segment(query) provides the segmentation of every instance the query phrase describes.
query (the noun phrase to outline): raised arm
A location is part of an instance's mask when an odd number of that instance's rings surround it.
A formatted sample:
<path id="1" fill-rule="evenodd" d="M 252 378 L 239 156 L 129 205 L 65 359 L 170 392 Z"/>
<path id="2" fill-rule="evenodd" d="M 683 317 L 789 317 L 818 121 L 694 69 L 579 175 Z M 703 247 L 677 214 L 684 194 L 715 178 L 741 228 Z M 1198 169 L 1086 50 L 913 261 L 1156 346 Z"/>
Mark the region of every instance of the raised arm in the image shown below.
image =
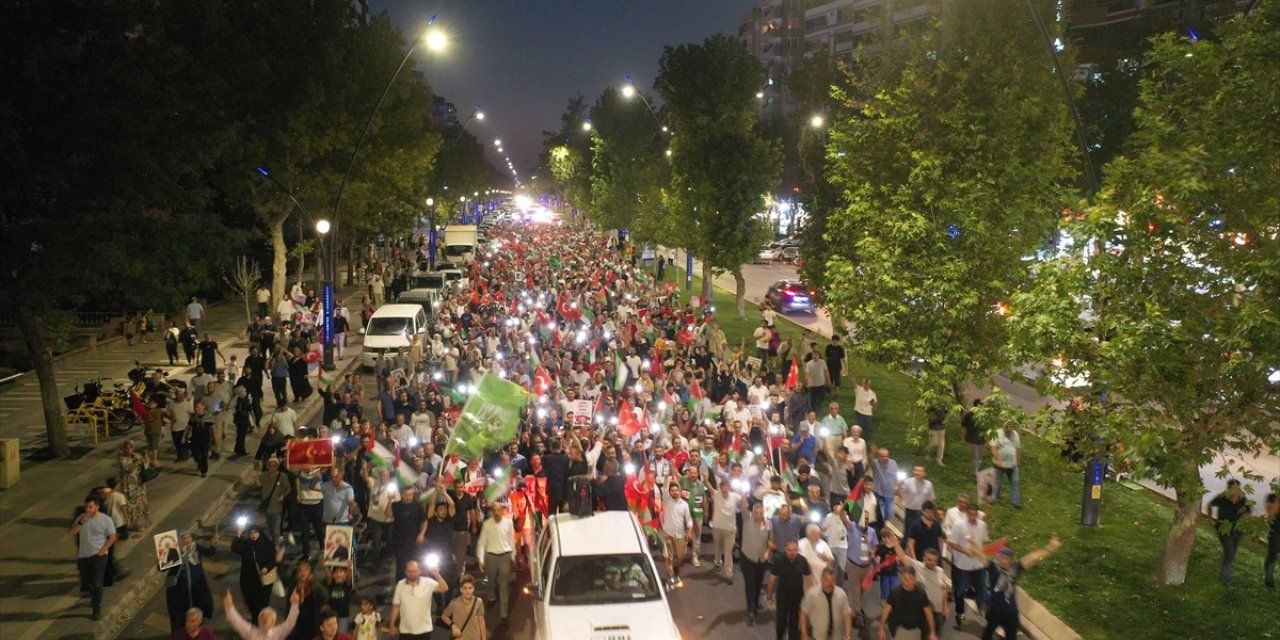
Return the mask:
<path id="1" fill-rule="evenodd" d="M 1029 553 L 1022 557 L 1020 561 L 1025 569 L 1031 568 L 1061 548 L 1061 541 L 1055 534 L 1051 539 L 1047 546 Z"/>

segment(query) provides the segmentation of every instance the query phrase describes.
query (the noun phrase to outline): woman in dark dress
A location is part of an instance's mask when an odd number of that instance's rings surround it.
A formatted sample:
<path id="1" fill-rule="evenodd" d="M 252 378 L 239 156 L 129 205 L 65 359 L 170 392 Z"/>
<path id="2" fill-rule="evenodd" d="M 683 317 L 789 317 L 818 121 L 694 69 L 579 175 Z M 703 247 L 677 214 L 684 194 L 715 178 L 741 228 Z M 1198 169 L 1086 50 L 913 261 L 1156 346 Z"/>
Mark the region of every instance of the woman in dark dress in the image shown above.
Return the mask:
<path id="1" fill-rule="evenodd" d="M 166 581 L 166 603 L 172 632 L 184 628 L 187 611 L 192 608 L 198 608 L 204 612 L 205 619 L 210 619 L 214 612 L 211 592 L 203 569 L 202 558 L 214 556 L 216 547 L 196 543 L 191 533 L 184 531 L 179 534 L 180 544 L 180 565 L 169 569 Z M 218 539 L 216 535 L 212 544 L 216 545 Z"/>
<path id="2" fill-rule="evenodd" d="M 232 541 L 231 549 L 241 557 L 240 587 L 251 615 L 249 619 L 256 620 L 259 613 L 269 605 L 272 592 L 272 583 L 262 584 L 262 576 L 268 574 L 276 568 L 283 555 L 283 548 L 277 549 L 271 538 L 257 525 L 248 528 L 240 527 L 237 532 L 237 537 Z"/>
<path id="3" fill-rule="evenodd" d="M 308 376 L 308 365 L 301 350 L 295 350 L 289 361 L 288 367 L 290 384 L 296 402 L 303 401 L 312 394 L 312 388 Z"/>

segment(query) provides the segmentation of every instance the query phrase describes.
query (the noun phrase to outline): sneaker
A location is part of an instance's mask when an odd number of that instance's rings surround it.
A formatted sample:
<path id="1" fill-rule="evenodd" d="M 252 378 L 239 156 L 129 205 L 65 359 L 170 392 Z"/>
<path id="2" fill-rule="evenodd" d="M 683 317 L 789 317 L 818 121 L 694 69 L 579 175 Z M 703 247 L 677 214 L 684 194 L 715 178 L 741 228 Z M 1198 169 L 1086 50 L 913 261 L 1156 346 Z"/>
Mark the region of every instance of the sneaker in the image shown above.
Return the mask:
<path id="1" fill-rule="evenodd" d="M 692 559 L 692 566 L 696 568 L 701 567 L 701 563 L 699 557 L 695 554 Z"/>
<path id="2" fill-rule="evenodd" d="M 964 622 L 964 615 L 958 615 L 955 620 L 955 628 L 958 630 L 962 630 Z"/>
<path id="3" fill-rule="evenodd" d="M 754 626 L 756 621 L 756 614 L 753 612 L 749 612 L 747 620 L 747 626 L 750 627 Z"/>

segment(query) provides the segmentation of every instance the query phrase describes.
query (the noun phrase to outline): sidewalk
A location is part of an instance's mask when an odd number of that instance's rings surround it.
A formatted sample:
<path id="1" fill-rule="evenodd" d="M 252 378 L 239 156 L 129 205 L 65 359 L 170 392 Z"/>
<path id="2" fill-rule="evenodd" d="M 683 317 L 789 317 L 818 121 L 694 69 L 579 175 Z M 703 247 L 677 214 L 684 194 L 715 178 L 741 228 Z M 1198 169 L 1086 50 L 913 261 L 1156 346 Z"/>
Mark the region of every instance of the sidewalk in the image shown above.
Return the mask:
<path id="1" fill-rule="evenodd" d="M 200 479 L 193 462 L 176 463 L 167 437 L 161 453 L 161 475 L 147 484 L 153 525 L 133 539 L 116 543 L 116 565 L 127 574 L 104 592 L 102 621 L 91 622 L 89 602 L 79 593 L 74 540 L 66 535 L 73 512 L 88 491 L 118 473 L 115 450 L 127 438 L 141 445 L 145 439 L 139 426 L 122 436 L 111 435 L 95 446 L 86 427 L 69 426 L 69 435 L 75 459 L 39 461 L 28 456 L 46 443 L 37 382 L 33 375 L 0 394 L 0 438 L 20 438 L 23 457 L 20 483 L 0 493 L 0 598 L 0 636 L 8 638 L 112 638 L 137 608 L 164 584 L 155 567 L 151 535 L 174 529 L 186 529 L 202 521 L 211 522 L 234 504 L 242 480 L 251 480 L 252 457 L 233 459 L 226 455 L 210 464 L 209 479 Z M 194 373 L 189 366 L 168 367 L 162 341 L 128 347 L 121 340 L 81 359 L 73 366 L 58 369 L 61 395 L 73 394 L 75 385 L 99 376 L 110 390 L 111 379 L 124 380 L 135 359 L 149 366 L 161 366 L 177 379 L 189 379 Z M 234 354 L 242 365 L 249 347 L 237 337 L 244 327 L 244 309 L 238 299 L 209 306 L 200 332 L 209 331 L 228 359 Z M 356 365 L 361 340 L 354 332 L 349 338 L 348 356 L 338 362 L 338 376 Z M 322 403 L 316 393 L 297 409 L 304 423 L 314 421 Z M 360 296 L 362 286 L 339 287 L 339 297 L 350 299 Z M 255 450 L 260 433 L 250 435 L 250 451 Z M 264 404 L 268 412 L 273 405 L 268 388 Z"/>

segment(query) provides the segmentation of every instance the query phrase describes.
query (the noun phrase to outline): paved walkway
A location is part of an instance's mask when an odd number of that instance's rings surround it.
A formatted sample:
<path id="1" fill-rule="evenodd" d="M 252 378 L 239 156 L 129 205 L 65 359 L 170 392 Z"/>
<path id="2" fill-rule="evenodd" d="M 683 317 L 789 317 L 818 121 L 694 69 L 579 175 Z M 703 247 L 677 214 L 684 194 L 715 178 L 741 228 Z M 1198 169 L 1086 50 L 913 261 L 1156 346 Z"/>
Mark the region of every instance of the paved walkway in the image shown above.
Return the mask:
<path id="1" fill-rule="evenodd" d="M 89 602 L 79 593 L 74 541 L 66 534 L 73 512 L 88 491 L 118 473 L 115 450 L 124 439 L 145 440 L 138 426 L 125 436 L 111 436 L 95 446 L 86 427 L 70 426 L 71 444 L 77 459 L 38 461 L 28 457 L 47 443 L 35 376 L 26 376 L 0 393 L 0 438 L 20 438 L 23 460 L 20 483 L 0 493 L 0 613 L 0 638 L 112 638 L 136 608 L 159 586 L 152 551 L 152 534 L 191 527 L 201 520 L 213 522 L 234 504 L 238 482 L 251 468 L 251 458 L 231 459 L 228 455 L 210 463 L 209 478 L 200 479 L 193 462 L 175 463 L 170 442 L 161 451 L 161 475 L 147 484 L 153 525 L 138 537 L 117 544 L 116 563 L 127 575 L 104 593 L 102 621 L 95 623 L 89 619 Z M 122 341 L 99 347 L 99 351 L 58 370 L 61 394 L 72 394 L 76 384 L 95 377 L 124 381 L 136 358 L 149 366 L 164 367 L 174 378 L 187 379 L 194 373 L 188 366 L 168 367 L 162 341 L 128 347 Z M 242 364 L 249 347 L 237 337 L 245 325 L 243 306 L 236 300 L 209 306 L 201 331 L 209 331 L 229 359 L 234 354 Z M 297 409 L 304 421 L 319 413 L 318 393 Z M 359 287 L 342 287 L 339 295 L 355 300 L 360 294 Z M 338 362 L 339 372 L 355 365 L 356 359 L 350 355 Z M 355 334 L 347 353 L 358 354 L 361 339 Z M 250 451 L 255 449 L 259 434 L 251 434 Z M 268 388 L 265 403 L 268 410 L 273 406 Z"/>

